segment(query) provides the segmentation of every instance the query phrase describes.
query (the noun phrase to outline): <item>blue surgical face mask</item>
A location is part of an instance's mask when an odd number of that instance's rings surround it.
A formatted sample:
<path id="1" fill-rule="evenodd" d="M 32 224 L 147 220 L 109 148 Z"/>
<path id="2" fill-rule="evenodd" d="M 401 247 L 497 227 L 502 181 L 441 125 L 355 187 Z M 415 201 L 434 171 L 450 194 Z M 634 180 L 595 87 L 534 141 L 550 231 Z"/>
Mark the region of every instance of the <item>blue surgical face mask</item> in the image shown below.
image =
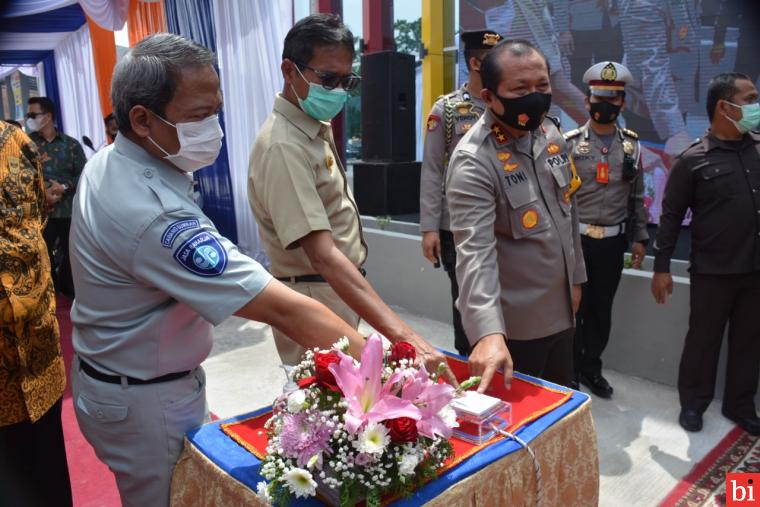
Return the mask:
<path id="1" fill-rule="evenodd" d="M 301 76 L 309 85 L 309 92 L 305 99 L 300 98 L 291 83 L 291 87 L 297 98 L 300 106 L 308 115 L 319 121 L 329 121 L 337 115 L 343 108 L 348 96 L 347 92 L 341 88 L 337 88 L 329 90 L 318 84 L 307 81 L 297 66 L 296 68 Z"/>
<path id="2" fill-rule="evenodd" d="M 760 123 L 760 104 L 758 103 L 739 105 L 726 101 L 729 104 L 742 110 L 742 118 L 739 120 L 734 120 L 726 115 L 723 115 L 732 122 L 740 133 L 744 134 L 756 128 Z"/>

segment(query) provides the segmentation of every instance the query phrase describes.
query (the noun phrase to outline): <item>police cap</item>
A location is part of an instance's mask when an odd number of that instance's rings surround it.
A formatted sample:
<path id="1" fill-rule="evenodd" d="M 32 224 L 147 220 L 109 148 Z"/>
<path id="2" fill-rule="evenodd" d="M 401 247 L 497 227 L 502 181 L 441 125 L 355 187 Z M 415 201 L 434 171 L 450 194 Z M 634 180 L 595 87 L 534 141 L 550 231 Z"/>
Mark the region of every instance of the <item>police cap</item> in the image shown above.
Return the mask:
<path id="1" fill-rule="evenodd" d="M 468 31 L 462 32 L 460 37 L 464 45 L 465 51 L 478 50 L 486 50 L 490 49 L 502 40 L 502 37 L 496 32 L 492 30 L 477 30 L 475 31 Z"/>
<path id="2" fill-rule="evenodd" d="M 611 61 L 602 61 L 590 67 L 583 75 L 583 82 L 589 85 L 590 93 L 598 96 L 613 97 L 621 94 L 625 91 L 625 86 L 633 81 L 633 77 L 627 67 L 619 63 Z"/>

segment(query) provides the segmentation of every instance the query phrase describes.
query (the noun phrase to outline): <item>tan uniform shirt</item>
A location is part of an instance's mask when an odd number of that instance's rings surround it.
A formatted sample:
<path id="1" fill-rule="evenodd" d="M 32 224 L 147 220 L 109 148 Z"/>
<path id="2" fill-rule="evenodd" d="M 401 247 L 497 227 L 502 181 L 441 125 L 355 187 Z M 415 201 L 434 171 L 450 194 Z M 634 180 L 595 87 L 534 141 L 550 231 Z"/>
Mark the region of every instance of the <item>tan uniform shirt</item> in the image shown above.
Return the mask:
<path id="1" fill-rule="evenodd" d="M 480 97 L 471 96 L 465 85 L 453 92 L 439 98 L 433 106 L 427 120 L 427 131 L 425 135 L 420 187 L 420 228 L 422 232 L 449 230 L 449 215 L 444 186 L 446 175 L 446 166 L 452 152 L 460 140 L 484 112 L 485 104 Z"/>
<path id="2" fill-rule="evenodd" d="M 565 139 L 570 143 L 577 172 L 582 181 L 582 185 L 576 194 L 579 221 L 586 224 L 608 226 L 617 225 L 626 221 L 631 207 L 636 214 L 635 229 L 632 237 L 636 241 L 648 241 L 647 224 L 647 214 L 643 201 L 644 184 L 640 161 L 640 144 L 636 134 L 626 129 L 617 129 L 609 148 L 594 132 L 587 123 L 581 127 L 565 134 Z M 625 180 L 623 173 L 624 157 L 627 153 L 635 162 L 636 175 L 632 180 Z M 597 175 L 598 164 L 607 162 L 607 183 L 600 182 Z"/>
<path id="3" fill-rule="evenodd" d="M 512 340 L 527 340 L 545 337 L 574 326 L 570 287 L 586 281 L 586 271 L 581 250 L 577 216 L 570 188 L 572 174 L 570 150 L 556 126 L 548 119 L 534 133 L 512 140 L 497 126 L 491 113 L 487 111 L 455 149 L 449 169 L 447 187 L 452 230 L 457 247 L 457 277 L 460 283 L 460 294 L 457 303 L 470 344 L 489 334 L 502 333 Z"/>
<path id="4" fill-rule="evenodd" d="M 251 208 L 260 228 L 260 234 L 271 263 L 271 271 L 277 277 L 317 274 L 316 270 L 298 241 L 313 231 L 329 230 L 337 247 L 357 268 L 363 264 L 367 255 L 367 248 L 363 238 L 359 214 L 333 141 L 330 124 L 316 120 L 278 94 L 275 100 L 274 110 L 262 127 L 254 145 L 249 164 L 248 195 Z"/>

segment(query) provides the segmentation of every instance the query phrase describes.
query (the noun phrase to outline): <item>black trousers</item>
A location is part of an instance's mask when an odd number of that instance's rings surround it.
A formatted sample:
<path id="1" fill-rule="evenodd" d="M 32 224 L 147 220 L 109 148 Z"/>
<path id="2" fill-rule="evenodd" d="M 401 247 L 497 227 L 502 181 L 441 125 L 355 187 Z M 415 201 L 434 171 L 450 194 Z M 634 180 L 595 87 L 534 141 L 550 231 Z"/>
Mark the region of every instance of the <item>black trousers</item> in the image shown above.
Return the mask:
<path id="1" fill-rule="evenodd" d="M 679 369 L 678 389 L 682 408 L 704 412 L 713 399 L 719 355 L 725 329 L 728 324 L 728 352 L 723 409 L 738 417 L 755 416 L 754 398 L 756 394 L 760 369 L 760 287 L 760 271 L 751 274 L 729 275 L 691 275 L 689 328 L 685 341 Z"/>
<path id="2" fill-rule="evenodd" d="M 70 298 L 74 298 L 74 288 L 70 264 L 69 251 L 69 233 L 71 222 L 71 217 L 66 218 L 49 218 L 46 226 L 43 232 L 43 237 L 46 243 L 50 258 L 51 270 L 56 291 L 60 292 Z"/>
<path id="3" fill-rule="evenodd" d="M 575 347 L 576 378 L 582 374 L 593 376 L 601 374 L 602 368 L 601 356 L 608 343 L 611 329 L 611 316 L 614 297 L 620 281 L 624 264 L 624 255 L 627 248 L 627 240 L 624 234 L 615 237 L 596 239 L 581 235 L 582 246 L 588 281 L 582 287 L 582 295 L 581 304 L 576 318 Z"/>
<path id="4" fill-rule="evenodd" d="M 456 274 L 456 250 L 453 235 L 450 231 L 440 230 L 441 256 L 442 265 L 450 280 L 451 287 L 452 305 L 453 321 L 455 340 L 455 347 L 460 355 L 467 356 L 470 352 L 470 345 L 462 325 L 461 315 L 456 307 L 455 302 L 459 295 L 459 289 Z"/>
<path id="5" fill-rule="evenodd" d="M 519 372 L 544 379 L 565 386 L 569 386 L 573 379 L 573 340 L 574 330 L 570 328 L 547 337 L 531 340 L 508 340 L 508 346 L 513 362 L 514 369 Z"/>
<path id="6" fill-rule="evenodd" d="M 27 421 L 7 426 L 0 427 L 0 506 L 45 507 L 64 507 L 73 505 L 61 420 L 62 400 L 59 399 L 39 420 L 34 423 Z"/>

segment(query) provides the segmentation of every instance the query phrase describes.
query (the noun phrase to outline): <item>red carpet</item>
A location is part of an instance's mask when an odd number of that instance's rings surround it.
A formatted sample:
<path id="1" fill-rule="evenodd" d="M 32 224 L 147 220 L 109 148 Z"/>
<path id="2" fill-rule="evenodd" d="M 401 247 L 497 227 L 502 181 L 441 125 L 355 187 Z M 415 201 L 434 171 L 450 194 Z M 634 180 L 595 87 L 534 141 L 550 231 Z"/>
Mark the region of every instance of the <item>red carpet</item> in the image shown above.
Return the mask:
<path id="1" fill-rule="evenodd" d="M 740 427 L 735 427 L 688 473 L 662 502 L 659 507 L 724 507 L 726 503 L 726 492 L 725 488 L 726 474 L 733 472 L 760 473 L 760 438 L 752 436 L 745 432 Z"/>
<path id="2" fill-rule="evenodd" d="M 120 499 L 113 475 L 105 465 L 97 459 L 92 448 L 80 432 L 74 411 L 70 388 L 70 382 L 67 382 L 67 388 L 64 395 L 62 411 L 62 418 L 65 442 L 74 503 L 74 507 L 115 507 L 120 505 Z M 67 299 L 58 295 L 57 300 L 57 316 L 59 323 L 63 355 L 67 371 L 67 380 L 70 379 L 69 370 L 73 353 L 71 337 L 70 304 Z"/>

